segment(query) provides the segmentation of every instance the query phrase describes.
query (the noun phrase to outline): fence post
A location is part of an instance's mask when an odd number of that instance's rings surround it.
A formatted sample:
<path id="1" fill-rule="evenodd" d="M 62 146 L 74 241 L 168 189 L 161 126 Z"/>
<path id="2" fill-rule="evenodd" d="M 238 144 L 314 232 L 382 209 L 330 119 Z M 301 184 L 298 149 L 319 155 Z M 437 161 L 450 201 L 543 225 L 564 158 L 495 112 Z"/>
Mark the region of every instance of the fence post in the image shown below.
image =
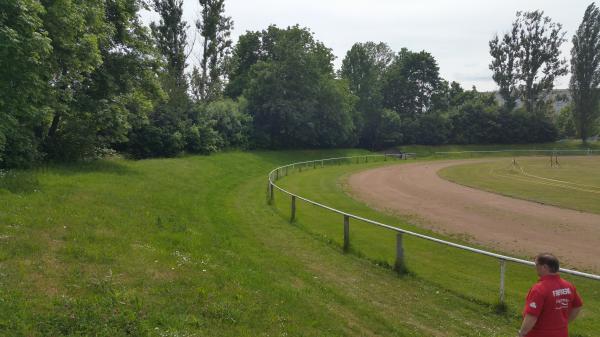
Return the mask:
<path id="1" fill-rule="evenodd" d="M 285 176 L 288 176 L 288 166 L 286 166 L 285 169 Z"/>
<path id="2" fill-rule="evenodd" d="M 344 252 L 348 252 L 350 244 L 349 239 L 350 239 L 349 234 L 349 217 L 348 215 L 344 215 L 344 237 L 343 250 Z"/>
<path id="3" fill-rule="evenodd" d="M 384 154 L 384 161 L 387 161 L 387 154 Z"/>
<path id="4" fill-rule="evenodd" d="M 396 238 L 397 238 L 396 243 L 396 259 L 395 263 L 394 270 L 400 274 L 405 274 L 406 270 L 404 259 L 403 240 L 403 234 L 399 232 L 398 231 Z"/>
<path id="5" fill-rule="evenodd" d="M 313 161 L 313 169 L 316 169 L 316 161 Z"/>
<path id="6" fill-rule="evenodd" d="M 506 265 L 506 261 L 504 260 L 500 260 L 500 284 L 499 303 L 502 307 L 503 306 L 505 302 L 505 279 Z"/>
<path id="7" fill-rule="evenodd" d="M 274 190 L 273 185 L 270 181 L 269 183 L 269 203 L 272 204 L 273 204 L 274 198 Z"/>
<path id="8" fill-rule="evenodd" d="M 279 169 L 277 169 L 276 172 L 276 178 L 275 179 L 276 181 L 279 180 Z"/>
<path id="9" fill-rule="evenodd" d="M 292 195 L 291 200 L 291 213 L 290 222 L 294 222 L 296 217 L 296 196 L 294 195 Z"/>

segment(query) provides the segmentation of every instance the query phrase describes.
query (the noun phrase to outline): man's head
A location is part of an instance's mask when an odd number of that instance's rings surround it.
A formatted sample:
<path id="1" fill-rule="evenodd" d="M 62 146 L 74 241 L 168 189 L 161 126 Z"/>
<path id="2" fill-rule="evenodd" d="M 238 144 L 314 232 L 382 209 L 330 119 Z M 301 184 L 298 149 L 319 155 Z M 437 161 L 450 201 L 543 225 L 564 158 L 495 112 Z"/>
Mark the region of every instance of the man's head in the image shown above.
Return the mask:
<path id="1" fill-rule="evenodd" d="M 558 272 L 560 267 L 558 259 L 553 255 L 549 253 L 542 253 L 537 256 L 535 260 L 537 273 L 541 277 L 550 274 L 554 274 Z"/>

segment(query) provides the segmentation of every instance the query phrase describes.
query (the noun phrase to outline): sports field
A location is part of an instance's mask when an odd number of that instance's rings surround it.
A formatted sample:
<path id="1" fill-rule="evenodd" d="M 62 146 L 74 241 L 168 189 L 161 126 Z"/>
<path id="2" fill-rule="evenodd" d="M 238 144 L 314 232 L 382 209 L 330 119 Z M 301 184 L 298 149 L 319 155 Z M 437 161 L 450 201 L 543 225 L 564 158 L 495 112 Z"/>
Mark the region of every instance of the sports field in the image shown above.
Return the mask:
<path id="1" fill-rule="evenodd" d="M 486 306 L 491 307 L 497 302 L 499 278 L 499 263 L 493 259 L 405 236 L 404 242 L 407 265 L 412 277 L 437 285 L 442 289 Z M 444 235 L 415 224 L 415 217 L 390 209 L 379 212 L 373 210 L 374 205 L 365 203 L 352 197 L 351 186 L 347 183 L 353 175 L 381 169 L 381 164 L 364 164 L 317 169 L 310 169 L 280 180 L 279 184 L 290 190 L 317 201 L 357 215 L 406 229 L 489 250 L 489 246 L 473 243 L 469 235 Z M 350 221 L 351 252 L 383 266 L 393 265 L 395 250 L 395 233 L 363 223 Z M 298 213 L 295 225 L 319 239 L 340 249 L 343 241 L 343 220 L 341 216 L 301 202 L 297 205 Z M 508 306 L 511 319 L 518 321 L 523 299 L 528 288 L 535 279 L 535 271 L 528 267 L 510 264 L 508 268 L 507 289 Z M 579 278 L 574 280 L 585 297 L 590 300 L 585 319 L 576 323 L 572 331 L 573 336 L 594 336 L 593 331 L 600 329 L 596 324 L 599 320 L 595 318 L 600 312 L 596 312 L 596 302 L 600 294 L 600 283 Z M 277 191 L 274 204 L 280 211 L 283 218 L 290 217 L 290 199 Z M 505 250 L 495 250 L 500 252 L 525 258 L 532 257 Z M 418 163 L 408 161 L 394 166 L 400 168 Z"/>
<path id="2" fill-rule="evenodd" d="M 551 166 L 550 156 L 542 157 L 524 158 L 520 157 L 482 163 L 453 166 L 441 170 L 440 175 L 444 178 L 461 184 L 486 190 L 517 198 L 521 198 L 538 202 L 587 212 L 600 213 L 600 156 L 582 156 L 578 157 L 562 156 L 554 159 Z"/>
<path id="3" fill-rule="evenodd" d="M 510 197 L 460 185 L 440 178 L 438 172 L 458 168 L 486 166 L 476 172 L 493 172 L 492 179 L 497 174 L 494 167 L 502 167 L 507 162 L 513 163 L 511 158 L 481 158 L 468 160 L 443 160 L 431 162 L 417 162 L 369 170 L 352 175 L 349 180 L 352 193 L 357 198 L 382 211 L 394 211 L 404 215 L 413 215 L 413 221 L 423 227 L 442 233 L 461 236 L 472 242 L 496 249 L 526 256 L 533 256 L 543 251 L 552 251 L 560 257 L 565 266 L 599 272 L 600 266 L 597 257 L 600 253 L 600 214 L 582 212 Z M 514 161 L 514 170 L 522 174 L 528 174 L 518 164 L 522 159 Z M 467 170 L 464 176 L 465 181 L 470 181 L 471 171 Z M 545 187 L 550 179 L 537 176 L 536 181 L 543 179 Z M 525 179 L 535 179 L 529 173 Z M 529 192 L 528 186 L 518 186 Z"/>

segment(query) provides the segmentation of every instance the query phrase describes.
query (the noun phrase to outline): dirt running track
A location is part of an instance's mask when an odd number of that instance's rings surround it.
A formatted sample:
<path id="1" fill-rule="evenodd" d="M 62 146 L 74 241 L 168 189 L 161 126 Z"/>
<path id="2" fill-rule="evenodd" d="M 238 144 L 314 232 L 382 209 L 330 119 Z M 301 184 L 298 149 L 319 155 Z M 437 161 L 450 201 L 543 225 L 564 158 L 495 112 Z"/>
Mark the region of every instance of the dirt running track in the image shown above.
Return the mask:
<path id="1" fill-rule="evenodd" d="M 507 197 L 467 187 L 444 180 L 437 175 L 438 170 L 446 167 L 466 163 L 480 162 L 483 160 L 456 160 L 448 161 L 398 165 L 369 170 L 352 175 L 348 180 L 351 192 L 354 197 L 377 209 L 413 217 L 414 221 L 422 226 L 444 234 L 467 236 L 468 240 L 508 253 L 530 256 L 534 256 L 540 252 L 553 252 L 564 262 L 562 266 L 600 272 L 600 215 L 575 211 Z"/>

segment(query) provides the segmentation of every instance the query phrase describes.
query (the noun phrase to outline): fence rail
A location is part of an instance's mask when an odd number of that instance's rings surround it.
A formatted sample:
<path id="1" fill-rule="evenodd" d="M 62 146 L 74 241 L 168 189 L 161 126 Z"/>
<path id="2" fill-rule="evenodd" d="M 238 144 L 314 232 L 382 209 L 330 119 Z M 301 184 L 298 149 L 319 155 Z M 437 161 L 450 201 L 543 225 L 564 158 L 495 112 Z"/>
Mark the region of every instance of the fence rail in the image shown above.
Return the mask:
<path id="1" fill-rule="evenodd" d="M 275 168 L 268 174 L 268 199 L 271 204 L 274 199 L 274 191 L 278 190 L 291 197 L 291 221 L 295 219 L 297 210 L 296 205 L 297 199 L 307 203 L 343 216 L 344 236 L 343 248 L 346 252 L 349 248 L 349 220 L 353 219 L 392 231 L 397 233 L 396 246 L 396 259 L 394 267 L 396 271 L 401 272 L 405 271 L 403 241 L 403 235 L 407 235 L 478 254 L 498 259 L 500 263 L 500 284 L 499 299 L 500 303 L 504 304 L 506 261 L 529 266 L 535 266 L 534 262 L 521 259 L 467 246 L 410 231 L 389 225 L 340 210 L 314 201 L 289 191 L 277 185 L 276 181 L 295 170 L 299 172 L 310 168 L 315 169 L 319 167 L 323 168 L 325 164 L 334 165 L 341 165 L 345 163 L 360 163 L 361 159 L 365 163 L 376 158 L 381 158 L 385 161 L 390 160 L 404 160 L 417 157 L 415 153 L 402 153 L 399 154 L 368 155 L 330 158 L 299 162 L 293 163 Z M 600 275 L 592 274 L 569 269 L 561 268 L 559 272 L 589 279 L 600 281 Z M 519 150 L 516 152 L 533 151 L 531 150 Z M 437 152 L 446 154 L 451 152 Z"/>

